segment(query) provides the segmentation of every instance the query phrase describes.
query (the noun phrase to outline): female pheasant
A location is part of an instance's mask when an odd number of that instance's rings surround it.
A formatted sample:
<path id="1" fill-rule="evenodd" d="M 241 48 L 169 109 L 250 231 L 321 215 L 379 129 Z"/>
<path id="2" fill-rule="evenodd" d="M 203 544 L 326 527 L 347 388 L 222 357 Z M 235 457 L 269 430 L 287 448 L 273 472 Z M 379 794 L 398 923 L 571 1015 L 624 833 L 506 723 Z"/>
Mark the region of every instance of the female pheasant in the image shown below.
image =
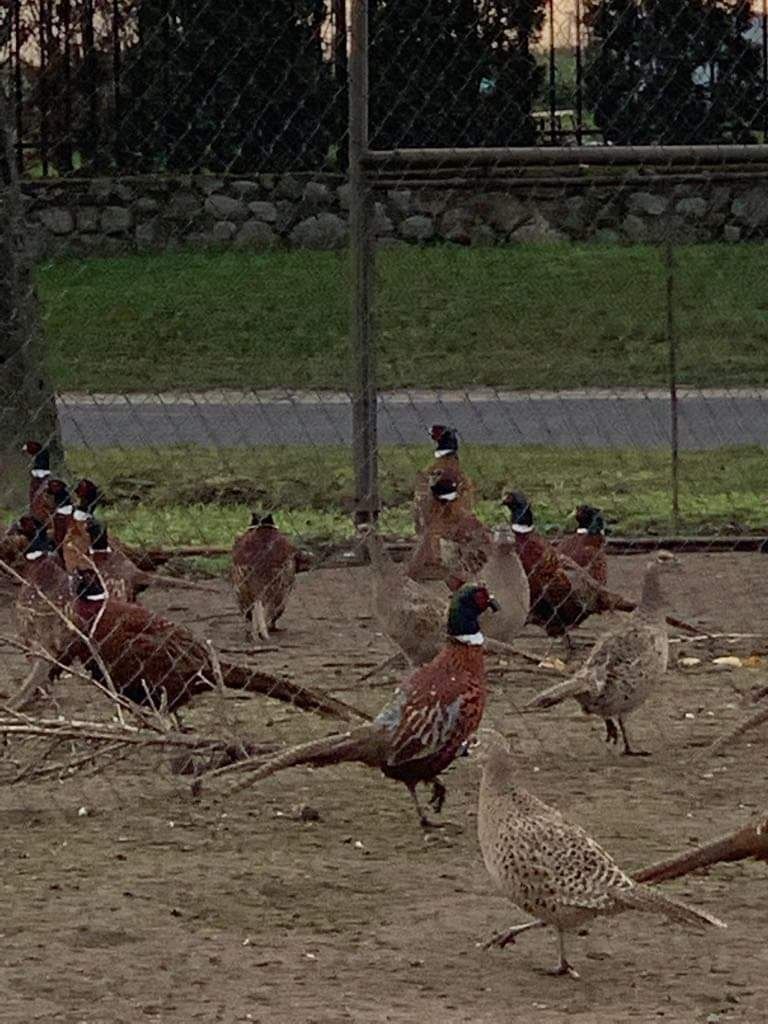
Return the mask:
<path id="1" fill-rule="evenodd" d="M 482 634 L 478 621 L 484 611 L 499 607 L 485 586 L 469 584 L 453 594 L 448 614 L 448 635 L 443 648 L 432 661 L 416 670 L 397 690 L 393 699 L 371 723 L 346 733 L 298 746 L 255 768 L 248 781 L 258 781 L 289 767 L 304 765 L 317 767 L 348 762 L 358 762 L 379 770 L 387 777 L 403 783 L 414 801 L 421 826 L 426 829 L 436 827 L 424 813 L 416 792 L 418 783 L 432 783 L 430 803 L 438 814 L 444 804 L 446 789 L 438 777 L 462 753 L 480 725 L 487 698 Z"/>
<path id="2" fill-rule="evenodd" d="M 679 564 L 677 559 L 668 552 L 659 551 L 655 559 L 647 563 L 640 604 L 621 625 L 597 641 L 585 663 L 571 678 L 544 691 L 525 706 L 532 708 L 550 708 L 568 698 L 576 699 L 585 713 L 603 718 L 606 724 L 607 742 L 617 743 L 620 731 L 624 746 L 623 754 L 644 756 L 645 752 L 632 749 L 626 730 L 625 718 L 644 703 L 659 683 L 667 668 L 668 656 L 668 642 L 660 574 Z"/>
<path id="3" fill-rule="evenodd" d="M 610 916 L 630 910 L 661 914 L 678 923 L 700 929 L 709 926 L 726 927 L 720 920 L 636 882 L 580 827 L 567 821 L 561 813 L 517 785 L 519 769 L 503 737 L 491 730 L 482 730 L 477 754 L 483 768 L 478 811 L 478 837 L 486 869 L 500 892 L 535 918 L 531 922 L 511 927 L 491 938 L 484 947 L 502 947 L 515 942 L 516 936 L 532 928 L 553 926 L 558 933 L 560 960 L 552 974 L 579 977 L 565 956 L 565 936 L 598 916 Z"/>

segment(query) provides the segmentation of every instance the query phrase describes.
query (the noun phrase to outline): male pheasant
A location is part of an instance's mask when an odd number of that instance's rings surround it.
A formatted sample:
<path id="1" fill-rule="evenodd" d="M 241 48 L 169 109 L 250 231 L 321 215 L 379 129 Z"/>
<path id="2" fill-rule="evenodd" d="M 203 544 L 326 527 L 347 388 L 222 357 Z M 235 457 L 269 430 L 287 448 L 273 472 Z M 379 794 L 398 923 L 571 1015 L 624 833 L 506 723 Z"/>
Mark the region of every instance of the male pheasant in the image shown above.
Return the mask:
<path id="1" fill-rule="evenodd" d="M 85 524 L 90 546 L 85 554 L 77 552 L 72 569 L 93 567 L 97 572 L 106 586 L 110 596 L 124 601 L 135 602 L 140 594 L 153 585 L 160 585 L 172 588 L 212 593 L 218 593 L 214 587 L 195 581 L 141 570 L 118 548 L 112 548 L 106 526 L 93 518 Z"/>
<path id="2" fill-rule="evenodd" d="M 567 821 L 561 813 L 518 785 L 519 765 L 515 762 L 503 737 L 490 730 L 482 730 L 477 753 L 483 767 L 478 813 L 478 837 L 486 869 L 501 893 L 536 919 L 507 929 L 487 941 L 486 948 L 515 943 L 516 936 L 532 928 L 552 926 L 558 931 L 559 962 L 552 974 L 578 976 L 566 957 L 565 936 L 596 917 L 614 915 L 630 910 L 661 914 L 682 925 L 700 929 L 709 926 L 726 927 L 719 919 L 633 881 L 584 829 Z"/>
<path id="3" fill-rule="evenodd" d="M 128 700 L 174 711 L 190 701 L 193 696 L 210 691 L 217 683 L 208 648 L 189 631 L 139 605 L 109 597 L 94 570 L 78 570 L 74 575 L 76 597 L 72 606 L 73 620 L 90 641 L 105 665 L 118 692 Z M 355 717 L 365 717 L 343 702 L 287 680 L 243 666 L 221 662 L 223 680 L 226 687 L 267 695 L 301 709 L 348 721 Z M 88 645 L 78 638 L 70 644 L 61 661 L 68 665 L 78 659 L 96 679 L 102 682 L 100 667 Z"/>
<path id="4" fill-rule="evenodd" d="M 40 688 L 44 691 L 46 681 L 57 677 L 61 671 L 47 660 L 35 656 L 35 652 L 42 651 L 52 658 L 59 659 L 71 636 L 63 616 L 67 613 L 71 597 L 68 577 L 41 522 L 30 515 L 23 515 L 13 528 L 25 542 L 23 564 L 18 568 L 24 581 L 18 593 L 15 606 L 17 633 L 28 652 L 27 656 L 32 666 L 29 674 L 8 705 L 16 710 L 23 708 Z"/>
<path id="5" fill-rule="evenodd" d="M 554 545 L 559 555 L 569 558 L 584 569 L 604 587 L 608 583 L 608 572 L 605 548 L 605 524 L 601 511 L 587 504 L 577 506 L 574 513 L 577 523 L 577 528 L 575 532 L 564 537 Z"/>
<path id="6" fill-rule="evenodd" d="M 441 425 L 432 425 L 430 434 L 436 446 L 433 460 L 428 467 L 417 473 L 414 489 L 414 525 L 417 542 L 417 553 L 412 562 L 411 577 L 418 580 L 442 578 L 439 548 L 439 531 L 435 529 L 435 518 L 443 520 L 448 512 L 448 504 L 454 520 L 472 514 L 475 499 L 473 483 L 460 467 L 458 437 L 454 429 Z M 452 486 L 444 488 L 439 500 L 435 500 L 434 482 L 443 475 L 451 478 Z"/>
<path id="7" fill-rule="evenodd" d="M 37 518 L 44 526 L 53 512 L 53 504 L 47 496 L 45 492 L 47 482 L 51 475 L 49 450 L 39 442 L 34 440 L 28 440 L 22 448 L 23 452 L 32 458 L 28 494 L 28 511 Z"/>
<path id="8" fill-rule="evenodd" d="M 271 514 L 263 515 L 253 513 L 250 527 L 234 541 L 232 556 L 232 577 L 240 609 L 249 623 L 253 642 L 267 641 L 284 611 L 299 567 L 308 567 L 302 553 L 277 527 Z"/>
<path id="9" fill-rule="evenodd" d="M 444 579 L 454 589 L 470 579 L 478 579 L 487 558 L 487 551 L 491 541 L 491 532 L 460 500 L 461 479 L 454 468 L 438 466 L 430 475 L 428 493 L 424 506 L 424 524 L 409 562 L 408 573 L 413 580 Z M 458 576 L 449 572 L 442 561 L 441 539 L 455 544 L 462 567 Z"/>
<path id="10" fill-rule="evenodd" d="M 448 615 L 448 635 L 443 648 L 434 659 L 416 670 L 396 691 L 393 699 L 371 723 L 346 733 L 298 746 L 255 768 L 248 779 L 255 782 L 292 766 L 305 765 L 317 767 L 349 762 L 362 763 L 405 785 L 415 804 L 421 826 L 426 829 L 435 827 L 422 808 L 416 792 L 418 783 L 431 783 L 433 788 L 430 802 L 437 813 L 442 809 L 447 790 L 438 778 L 465 749 L 480 724 L 487 699 L 482 633 L 478 621 L 484 611 L 498 607 L 494 597 L 482 585 L 465 585 L 453 595 Z"/>

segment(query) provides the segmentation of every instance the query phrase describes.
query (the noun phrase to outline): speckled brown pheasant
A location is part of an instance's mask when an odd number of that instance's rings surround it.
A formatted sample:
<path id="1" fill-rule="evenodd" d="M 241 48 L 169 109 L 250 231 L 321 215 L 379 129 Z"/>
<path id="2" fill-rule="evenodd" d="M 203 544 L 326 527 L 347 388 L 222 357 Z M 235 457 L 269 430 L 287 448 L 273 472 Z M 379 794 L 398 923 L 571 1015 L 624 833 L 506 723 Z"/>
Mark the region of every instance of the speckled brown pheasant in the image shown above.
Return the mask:
<path id="1" fill-rule="evenodd" d="M 478 837 L 485 865 L 498 890 L 535 919 L 530 922 L 514 926 L 492 937 L 485 945 L 501 947 L 514 943 L 518 935 L 532 928 L 551 926 L 557 930 L 560 959 L 552 974 L 578 976 L 566 957 L 565 936 L 596 917 L 614 915 L 630 910 L 661 914 L 678 923 L 700 929 L 709 926 L 726 927 L 719 919 L 635 882 L 580 826 L 571 823 L 558 811 L 517 785 L 519 769 L 504 738 L 491 730 L 481 730 L 479 746 L 475 750 L 484 768 L 479 792 Z"/>
<path id="2" fill-rule="evenodd" d="M 660 683 L 668 665 L 668 639 L 660 577 L 662 573 L 678 567 L 678 560 L 668 552 L 660 551 L 646 566 L 640 603 L 625 621 L 597 641 L 583 666 L 570 678 L 546 690 L 528 703 L 528 708 L 550 708 L 569 698 L 577 700 L 585 714 L 599 716 L 606 722 L 607 741 L 616 743 L 620 732 L 624 745 L 624 755 L 645 755 L 644 751 L 635 750 L 631 747 L 624 720 L 645 702 Z"/>

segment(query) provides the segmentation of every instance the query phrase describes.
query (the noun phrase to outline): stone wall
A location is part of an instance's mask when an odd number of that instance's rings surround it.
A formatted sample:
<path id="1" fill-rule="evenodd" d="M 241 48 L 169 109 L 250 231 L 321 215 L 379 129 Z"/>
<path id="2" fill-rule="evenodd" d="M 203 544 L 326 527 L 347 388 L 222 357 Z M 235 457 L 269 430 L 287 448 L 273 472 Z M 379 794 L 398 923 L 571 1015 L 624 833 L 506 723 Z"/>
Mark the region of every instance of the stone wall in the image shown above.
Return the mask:
<path id="1" fill-rule="evenodd" d="M 681 182 L 679 176 L 607 180 L 597 175 L 560 182 L 532 177 L 506 191 L 462 191 L 394 189 L 377 193 L 375 228 L 381 246 L 443 242 L 482 246 L 571 239 L 610 243 L 672 240 L 687 242 L 768 238 L 768 178 L 757 174 L 729 180 Z M 27 181 L 23 186 L 38 255 L 105 255 L 188 246 L 219 247 L 338 249 L 346 245 L 349 188 L 342 178 L 329 175 L 258 175 L 217 179 L 211 176 Z"/>

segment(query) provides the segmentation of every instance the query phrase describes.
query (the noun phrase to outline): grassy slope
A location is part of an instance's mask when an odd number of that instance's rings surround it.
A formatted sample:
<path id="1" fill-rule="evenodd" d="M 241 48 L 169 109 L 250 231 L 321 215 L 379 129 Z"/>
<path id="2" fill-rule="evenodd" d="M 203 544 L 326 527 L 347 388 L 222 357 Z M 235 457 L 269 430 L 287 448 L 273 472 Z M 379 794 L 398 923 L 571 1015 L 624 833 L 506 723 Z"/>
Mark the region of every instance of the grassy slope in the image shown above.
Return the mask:
<path id="1" fill-rule="evenodd" d="M 115 391 L 275 386 L 333 388 L 346 386 L 347 261 L 344 253 L 259 253 L 230 251 L 225 253 L 183 253 L 63 262 L 40 269 L 39 278 L 54 377 L 60 389 Z M 506 385 L 514 388 L 663 385 L 667 373 L 663 270 L 657 249 L 560 244 L 479 250 L 439 247 L 385 251 L 378 258 L 381 386 Z M 768 384 L 768 297 L 765 287 L 768 248 L 759 244 L 691 246 L 678 250 L 679 275 L 676 284 L 681 380 L 696 385 Z"/>

